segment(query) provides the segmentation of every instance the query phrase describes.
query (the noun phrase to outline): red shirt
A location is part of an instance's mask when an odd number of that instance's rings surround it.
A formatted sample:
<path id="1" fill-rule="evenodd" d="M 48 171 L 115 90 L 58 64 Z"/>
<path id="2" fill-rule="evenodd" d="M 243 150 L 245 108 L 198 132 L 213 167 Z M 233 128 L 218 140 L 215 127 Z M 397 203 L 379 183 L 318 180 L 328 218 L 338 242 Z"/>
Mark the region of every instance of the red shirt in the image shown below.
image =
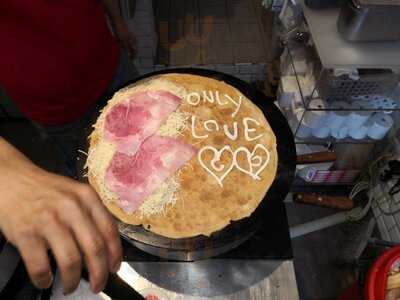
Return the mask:
<path id="1" fill-rule="evenodd" d="M 107 25 L 104 9 L 100 1 L 92 0 L 0 0 L 0 86 L 4 87 L 6 92 L 27 117 L 43 125 L 61 125 L 69 122 L 81 116 L 105 91 L 113 76 L 118 64 L 119 52 L 116 40 L 112 36 Z"/>

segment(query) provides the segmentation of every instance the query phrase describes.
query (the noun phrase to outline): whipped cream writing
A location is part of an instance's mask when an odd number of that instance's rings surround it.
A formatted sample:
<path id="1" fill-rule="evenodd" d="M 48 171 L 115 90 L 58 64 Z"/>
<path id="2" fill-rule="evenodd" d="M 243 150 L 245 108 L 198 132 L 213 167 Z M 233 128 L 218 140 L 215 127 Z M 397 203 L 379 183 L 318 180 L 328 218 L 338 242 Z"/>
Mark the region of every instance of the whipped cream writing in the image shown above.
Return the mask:
<path id="1" fill-rule="evenodd" d="M 270 153 L 266 147 L 261 143 L 257 143 L 251 152 L 247 147 L 242 146 L 234 150 L 230 145 L 224 145 L 219 149 L 210 145 L 205 146 L 200 149 L 197 156 L 200 164 L 204 169 L 208 173 L 214 178 L 221 187 L 223 187 L 223 181 L 234 168 L 249 176 L 254 180 L 261 180 L 259 174 L 266 168 L 270 160 Z M 245 117 L 240 120 L 235 120 L 230 124 L 225 123 L 221 124 L 213 119 L 206 120 L 202 123 L 196 115 L 191 115 L 191 134 L 196 139 L 207 139 L 213 133 L 222 131 L 227 138 L 232 141 L 238 140 L 239 136 L 239 127 L 243 126 L 244 140 L 251 142 L 256 141 L 262 137 L 264 133 L 257 134 L 257 129 L 262 125 L 258 121 L 250 117 Z M 239 111 L 242 104 L 242 97 L 240 94 L 236 99 L 226 94 L 220 95 L 219 91 L 202 91 L 201 93 L 193 92 L 188 94 L 185 100 L 189 105 L 196 106 L 206 102 L 222 106 L 233 105 L 235 109 L 231 116 L 233 120 Z M 225 154 L 225 163 L 221 158 Z M 245 158 L 240 160 L 239 156 Z"/>

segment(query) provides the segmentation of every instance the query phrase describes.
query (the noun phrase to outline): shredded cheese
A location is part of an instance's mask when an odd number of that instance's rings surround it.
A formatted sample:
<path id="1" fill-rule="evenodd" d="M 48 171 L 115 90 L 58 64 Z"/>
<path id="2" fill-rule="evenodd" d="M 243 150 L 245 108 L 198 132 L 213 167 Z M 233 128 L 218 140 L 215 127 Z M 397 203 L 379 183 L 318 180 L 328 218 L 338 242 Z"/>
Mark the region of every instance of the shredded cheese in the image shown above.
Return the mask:
<path id="1" fill-rule="evenodd" d="M 166 213 L 166 209 L 168 205 L 174 205 L 177 199 L 176 197 L 176 193 L 179 189 L 179 184 L 175 177 L 171 177 L 161 184 L 142 204 L 139 208 L 139 211 L 142 217 L 147 217 L 151 215 L 158 215 Z"/>
<path id="2" fill-rule="evenodd" d="M 107 168 L 116 150 L 116 146 L 103 140 L 102 140 L 95 146 L 97 147 L 92 147 L 89 151 L 87 159 L 85 166 L 90 174 L 99 184 L 97 185 L 100 190 L 99 193 L 102 197 L 105 202 L 109 201 L 117 198 L 116 194 L 107 189 L 104 183 Z"/>
<path id="3" fill-rule="evenodd" d="M 76 150 L 80 153 L 84 154 L 86 157 L 89 156 L 87 155 L 89 154 L 84 151 L 80 149 Z"/>
<path id="4" fill-rule="evenodd" d="M 178 110 L 169 115 L 169 116 L 163 125 L 157 130 L 156 134 L 164 136 L 175 137 L 179 136 L 180 133 L 185 130 L 186 126 L 186 122 L 190 115 L 187 113 L 181 112 Z"/>

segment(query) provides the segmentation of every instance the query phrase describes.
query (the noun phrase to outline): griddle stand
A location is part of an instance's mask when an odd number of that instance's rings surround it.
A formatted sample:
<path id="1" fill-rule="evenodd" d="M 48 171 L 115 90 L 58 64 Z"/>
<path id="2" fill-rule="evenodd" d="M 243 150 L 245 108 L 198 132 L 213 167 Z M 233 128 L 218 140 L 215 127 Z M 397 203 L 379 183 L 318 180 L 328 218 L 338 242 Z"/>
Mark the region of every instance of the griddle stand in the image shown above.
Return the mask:
<path id="1" fill-rule="evenodd" d="M 298 295 L 292 257 L 292 251 L 284 204 L 280 203 L 273 206 L 270 211 L 265 217 L 265 223 L 257 232 L 236 248 L 212 258 L 191 262 L 166 260 L 149 254 L 134 247 L 127 240 L 123 241 L 125 259 L 128 264 L 126 272 L 130 274 L 127 281 L 138 292 L 150 290 L 165 296 L 169 299 L 202 299 L 206 297 L 215 297 L 219 299 L 298 299 Z"/>
<path id="2" fill-rule="evenodd" d="M 190 263 L 186 262 L 129 262 L 129 277 L 135 280 L 129 280 L 130 285 L 143 294 L 152 293 L 159 296 L 163 296 L 169 300 L 188 299 L 193 300 L 209 298 L 222 300 L 229 299 L 299 299 L 293 264 L 293 260 L 237 260 L 209 259 Z"/>

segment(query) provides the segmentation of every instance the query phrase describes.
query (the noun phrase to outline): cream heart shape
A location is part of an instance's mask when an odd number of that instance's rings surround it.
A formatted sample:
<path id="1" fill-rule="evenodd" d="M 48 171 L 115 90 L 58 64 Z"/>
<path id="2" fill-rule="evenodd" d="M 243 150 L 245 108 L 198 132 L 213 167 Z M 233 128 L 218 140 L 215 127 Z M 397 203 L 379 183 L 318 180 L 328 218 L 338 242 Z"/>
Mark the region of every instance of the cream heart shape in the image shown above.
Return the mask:
<path id="1" fill-rule="evenodd" d="M 249 175 L 254 179 L 260 180 L 261 179 L 258 175 L 263 171 L 268 164 L 270 160 L 270 154 L 269 152 L 264 145 L 260 144 L 257 144 L 254 148 L 252 152 L 251 152 L 245 147 L 239 147 L 234 153 L 234 161 L 237 168 L 239 170 Z M 241 167 L 238 161 L 237 157 L 240 152 L 244 152 L 246 155 L 250 169 L 251 170 L 247 170 Z M 263 164 L 262 162 L 263 160 L 261 156 L 255 154 L 258 149 L 262 149 L 266 154 L 267 158 Z M 254 171 L 254 167 L 259 167 L 258 170 Z M 253 162 L 256 161 L 258 162 Z"/>
<path id="2" fill-rule="evenodd" d="M 234 159 L 234 154 L 230 146 L 227 145 L 225 146 L 219 150 L 214 147 L 210 146 L 206 146 L 200 149 L 198 153 L 198 159 L 201 166 L 211 175 L 215 178 L 220 186 L 223 187 L 222 181 L 224 180 L 224 179 L 229 173 L 233 168 L 235 166 Z M 232 160 L 231 164 L 222 175 L 218 176 L 215 171 L 220 172 L 222 172 L 226 166 L 222 163 L 219 167 L 215 165 L 220 160 L 222 155 L 224 151 L 229 151 L 232 155 Z M 214 155 L 210 162 L 212 169 L 211 169 L 205 164 L 203 160 L 202 155 L 205 151 L 212 151 Z"/>

